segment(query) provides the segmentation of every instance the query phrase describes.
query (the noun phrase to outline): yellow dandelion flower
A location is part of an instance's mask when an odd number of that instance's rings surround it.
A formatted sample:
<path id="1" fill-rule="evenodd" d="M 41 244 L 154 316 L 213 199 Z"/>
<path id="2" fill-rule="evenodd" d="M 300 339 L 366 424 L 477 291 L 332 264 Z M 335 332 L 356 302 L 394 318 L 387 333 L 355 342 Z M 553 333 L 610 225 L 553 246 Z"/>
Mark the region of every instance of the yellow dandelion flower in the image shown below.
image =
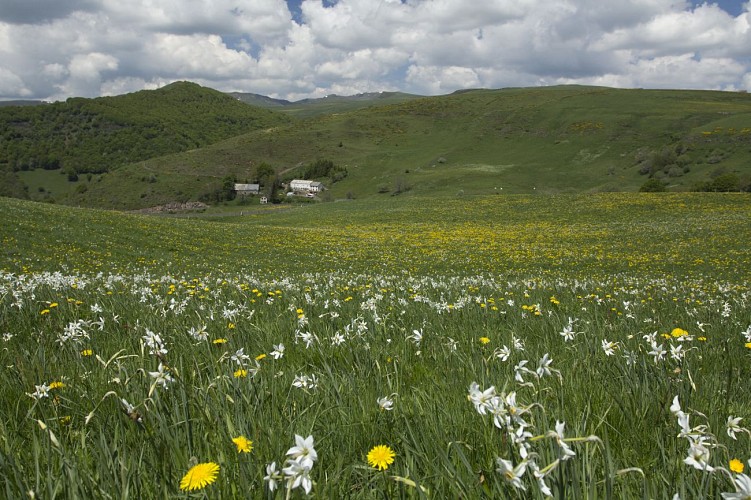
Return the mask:
<path id="1" fill-rule="evenodd" d="M 386 470 L 394 461 L 395 453 L 388 445 L 377 445 L 370 450 L 367 456 L 368 464 L 379 470 Z"/>
<path id="2" fill-rule="evenodd" d="M 61 389 L 65 387 L 65 385 L 63 382 L 59 381 L 54 381 L 49 384 L 49 388 L 50 390 L 55 389 Z"/>
<path id="3" fill-rule="evenodd" d="M 57 302 L 53 302 L 51 303 L 50 303 L 49 307 L 50 309 L 58 307 L 59 304 Z"/>
<path id="4" fill-rule="evenodd" d="M 749 343 L 745 343 L 745 347 L 751 349 L 751 342 L 747 342 Z"/>
<path id="5" fill-rule="evenodd" d="M 212 343 L 216 345 L 220 345 L 226 343 L 227 341 L 228 340 L 223 338 L 219 338 L 212 341 Z"/>
<path id="6" fill-rule="evenodd" d="M 259 361 L 267 357 L 268 356 L 264 353 L 262 353 L 255 357 L 255 360 Z"/>
<path id="7" fill-rule="evenodd" d="M 732 472 L 739 473 L 743 473 L 744 469 L 744 464 L 738 459 L 732 459 L 729 463 L 729 467 Z"/>
<path id="8" fill-rule="evenodd" d="M 219 471 L 219 465 L 212 462 L 201 463 L 194 466 L 185 474 L 180 483 L 180 489 L 184 491 L 192 491 L 201 489 L 215 481 Z"/>
<path id="9" fill-rule="evenodd" d="M 675 328 L 671 331 L 670 335 L 674 338 L 677 338 L 689 335 L 687 331 L 680 328 Z"/>
<path id="10" fill-rule="evenodd" d="M 83 356 L 92 356 L 93 354 L 93 350 L 91 349 L 85 349 L 80 352 L 80 354 Z"/>
<path id="11" fill-rule="evenodd" d="M 481 344 L 485 345 L 489 343 L 490 341 L 491 340 L 487 337 L 480 337 L 479 340 Z"/>
<path id="12" fill-rule="evenodd" d="M 228 325 L 228 329 L 235 329 L 236 327 L 235 323 L 229 322 Z"/>
<path id="13" fill-rule="evenodd" d="M 45 309 L 40 312 L 40 315 L 46 315 L 50 313 L 50 310 L 49 309 Z"/>
<path id="14" fill-rule="evenodd" d="M 252 441 L 248 439 L 245 436 L 241 435 L 232 439 L 233 443 L 236 445 L 238 453 L 249 453 L 253 450 Z"/>
<path id="15" fill-rule="evenodd" d="M 235 378 L 242 378 L 247 377 L 248 371 L 245 369 L 241 369 L 243 368 L 236 370 L 233 375 L 234 375 Z"/>

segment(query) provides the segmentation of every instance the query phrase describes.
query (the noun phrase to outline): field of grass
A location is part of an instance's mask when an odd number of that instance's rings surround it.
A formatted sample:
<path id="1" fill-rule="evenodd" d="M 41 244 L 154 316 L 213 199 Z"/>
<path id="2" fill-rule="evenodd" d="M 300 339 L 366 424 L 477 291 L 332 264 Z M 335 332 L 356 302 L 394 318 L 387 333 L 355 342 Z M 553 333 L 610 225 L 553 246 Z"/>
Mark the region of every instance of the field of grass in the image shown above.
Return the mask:
<path id="1" fill-rule="evenodd" d="M 7 498 L 305 497 L 340 498 L 675 498 L 714 498 L 747 487 L 751 455 L 749 380 L 751 373 L 751 204 L 748 195 L 692 194 L 615 194 L 373 198 L 198 220 L 141 216 L 0 199 L 0 336 L 0 488 Z"/>

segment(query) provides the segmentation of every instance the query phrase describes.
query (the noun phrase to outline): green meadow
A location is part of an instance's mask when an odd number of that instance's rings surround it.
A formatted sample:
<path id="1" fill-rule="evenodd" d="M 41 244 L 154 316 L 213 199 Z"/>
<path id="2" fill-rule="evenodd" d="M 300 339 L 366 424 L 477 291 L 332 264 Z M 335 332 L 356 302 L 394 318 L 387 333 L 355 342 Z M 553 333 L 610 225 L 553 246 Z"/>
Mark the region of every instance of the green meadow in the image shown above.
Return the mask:
<path id="1" fill-rule="evenodd" d="M 749 495 L 751 401 L 747 389 L 751 368 L 751 205 L 747 194 L 679 193 L 648 194 L 620 193 L 423 196 L 418 193 L 249 211 L 241 216 L 203 214 L 203 218 L 152 217 L 0 198 L 0 363 L 0 489 L 6 498 L 674 498 L 744 498 Z M 499 171 L 498 165 L 476 158 L 471 169 Z"/>

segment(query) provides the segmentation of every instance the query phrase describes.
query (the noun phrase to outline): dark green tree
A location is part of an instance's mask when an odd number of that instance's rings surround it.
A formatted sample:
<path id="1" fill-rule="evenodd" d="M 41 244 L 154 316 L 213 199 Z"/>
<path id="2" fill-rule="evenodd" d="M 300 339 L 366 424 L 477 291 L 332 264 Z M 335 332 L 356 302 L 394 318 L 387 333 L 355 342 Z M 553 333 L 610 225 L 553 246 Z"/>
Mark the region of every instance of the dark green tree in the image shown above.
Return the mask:
<path id="1" fill-rule="evenodd" d="M 650 178 L 640 187 L 639 192 L 666 192 L 666 187 L 664 183 L 658 179 L 654 178 Z"/>

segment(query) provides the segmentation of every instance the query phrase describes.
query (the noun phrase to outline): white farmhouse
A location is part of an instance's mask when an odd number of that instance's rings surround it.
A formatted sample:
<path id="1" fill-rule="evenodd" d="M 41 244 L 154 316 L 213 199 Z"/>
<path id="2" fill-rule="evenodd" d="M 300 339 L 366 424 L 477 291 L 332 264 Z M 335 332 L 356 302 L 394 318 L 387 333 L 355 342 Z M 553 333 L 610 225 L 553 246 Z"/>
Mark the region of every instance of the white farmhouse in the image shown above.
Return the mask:
<path id="1" fill-rule="evenodd" d="M 290 189 L 295 192 L 316 193 L 322 191 L 324 188 L 323 184 L 320 182 L 309 180 L 303 180 L 295 179 L 290 182 Z"/>

